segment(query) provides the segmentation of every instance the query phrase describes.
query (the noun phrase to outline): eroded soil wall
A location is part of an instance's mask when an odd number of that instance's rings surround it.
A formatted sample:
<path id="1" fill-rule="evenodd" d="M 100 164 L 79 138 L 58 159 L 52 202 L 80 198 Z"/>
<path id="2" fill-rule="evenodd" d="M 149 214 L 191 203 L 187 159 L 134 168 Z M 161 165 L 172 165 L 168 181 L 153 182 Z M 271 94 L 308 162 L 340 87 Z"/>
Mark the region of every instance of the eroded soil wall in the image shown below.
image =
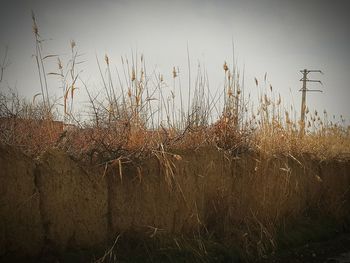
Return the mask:
<path id="1" fill-rule="evenodd" d="M 230 156 L 213 148 L 207 148 L 189 151 L 175 151 L 171 153 L 155 152 L 153 157 L 143 161 L 130 163 L 116 162 L 107 168 L 95 169 L 83 167 L 59 150 L 51 150 L 42 155 L 38 160 L 33 160 L 17 150 L 7 146 L 0 146 L 0 259 L 13 255 L 28 256 L 36 256 L 49 251 L 60 253 L 70 249 L 87 249 L 96 247 L 111 240 L 121 233 L 131 232 L 152 237 L 159 235 L 194 235 L 200 233 L 210 233 L 230 242 L 234 242 L 248 251 L 265 253 L 273 245 L 275 226 L 293 218 L 310 213 L 331 216 L 336 220 L 343 221 L 349 219 L 350 162 L 338 160 L 321 161 L 307 156 L 292 157 L 294 156 L 265 157 L 254 154 L 247 154 L 243 156 Z M 269 239 L 273 241 L 266 245 L 264 242 Z"/>

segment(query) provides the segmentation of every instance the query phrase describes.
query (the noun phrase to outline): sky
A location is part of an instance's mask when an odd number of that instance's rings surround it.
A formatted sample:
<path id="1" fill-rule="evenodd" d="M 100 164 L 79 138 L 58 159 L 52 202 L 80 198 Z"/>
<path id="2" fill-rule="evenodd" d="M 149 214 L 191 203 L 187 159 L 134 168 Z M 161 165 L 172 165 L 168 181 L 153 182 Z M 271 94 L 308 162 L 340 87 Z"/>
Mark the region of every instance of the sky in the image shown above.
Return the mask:
<path id="1" fill-rule="evenodd" d="M 323 85 L 310 83 L 309 88 L 322 89 L 324 93 L 307 93 L 307 104 L 311 110 L 315 109 L 319 111 L 326 109 L 329 114 L 341 115 L 350 120 L 350 88 L 349 84 L 350 62 L 350 18 L 349 14 L 350 4 L 347 0 L 296 0 L 292 1 L 280 0 L 195 0 L 181 1 L 154 0 L 148 1 L 108 0 L 104 1 L 80 0 L 75 1 L 23 0 L 0 0 L 0 59 L 8 45 L 8 54 L 9 64 L 4 73 L 4 80 L 0 84 L 0 89 L 15 88 L 21 94 L 29 98 L 40 91 L 37 69 L 33 57 L 35 50 L 31 19 L 31 9 L 35 12 L 41 36 L 45 39 L 44 48 L 46 54 L 59 54 L 62 59 L 68 60 L 71 40 L 75 41 L 85 63 L 79 66 L 83 71 L 82 75 L 91 90 L 101 89 L 101 85 L 95 56 L 102 60 L 107 53 L 112 64 L 120 65 L 120 56 L 131 56 L 132 51 L 144 54 L 148 67 L 164 74 L 165 80 L 171 82 L 171 73 L 174 65 L 179 67 L 184 89 L 186 89 L 187 67 L 187 45 L 190 55 L 192 72 L 195 72 L 198 62 L 206 67 L 212 92 L 223 85 L 224 75 L 222 65 L 226 60 L 232 68 L 232 41 L 234 45 L 234 58 L 238 69 L 245 72 L 245 93 L 256 93 L 255 77 L 262 83 L 265 73 L 275 92 L 281 94 L 286 104 L 293 104 L 299 111 L 301 96 L 299 90 L 301 86 L 301 69 L 321 69 L 325 74 L 310 74 L 310 78 L 322 81 Z M 51 94 L 59 93 L 57 81 L 50 75 L 49 84 Z M 80 89 L 81 99 L 86 97 Z"/>

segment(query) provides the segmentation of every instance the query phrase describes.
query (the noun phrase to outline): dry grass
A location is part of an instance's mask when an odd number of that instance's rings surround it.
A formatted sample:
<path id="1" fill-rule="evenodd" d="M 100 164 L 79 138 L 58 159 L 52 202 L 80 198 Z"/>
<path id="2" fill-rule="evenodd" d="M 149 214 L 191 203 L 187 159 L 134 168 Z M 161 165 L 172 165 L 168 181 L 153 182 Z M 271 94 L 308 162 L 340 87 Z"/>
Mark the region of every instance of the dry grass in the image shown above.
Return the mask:
<path id="1" fill-rule="evenodd" d="M 175 66 L 172 70 L 173 82 L 171 87 L 160 73 L 148 73 L 144 58 L 135 56 L 131 61 L 122 57 L 121 70 L 112 73 L 112 59 L 106 54 L 102 65 L 97 58 L 103 85 L 101 95 L 95 96 L 79 75 L 79 55 L 75 41 L 71 43 L 71 56 L 66 64 L 59 58 L 57 72 L 46 73 L 45 64 L 52 55 L 44 56 L 36 22 L 33 15 L 34 31 L 36 46 L 36 58 L 41 86 L 41 96 L 35 96 L 32 102 L 20 100 L 18 95 L 0 94 L 0 142 L 21 147 L 28 154 L 36 156 L 53 147 L 61 148 L 76 159 L 89 164 L 96 164 L 106 170 L 110 167 L 119 167 L 119 178 L 123 179 L 122 164 L 135 160 L 142 160 L 154 155 L 158 159 L 168 187 L 179 192 L 183 201 L 187 204 L 197 198 L 201 194 L 187 187 L 177 169 L 182 157 L 172 152 L 190 150 L 195 153 L 198 148 L 211 147 L 224 152 L 230 162 L 249 153 L 255 159 L 235 165 L 243 165 L 244 174 L 234 174 L 230 182 L 213 183 L 211 190 L 214 215 L 206 214 L 206 218 L 201 218 L 196 207 L 191 210 L 196 216 L 200 228 L 225 236 L 232 234 L 241 247 L 242 254 L 250 260 L 255 256 L 264 256 L 277 248 L 277 233 L 284 224 L 300 218 L 310 209 L 318 209 L 332 218 L 343 219 L 347 216 L 342 213 L 344 200 L 348 203 L 348 179 L 338 180 L 342 185 L 332 182 L 329 174 L 322 177 L 313 170 L 312 161 L 349 160 L 350 148 L 350 130 L 343 119 L 330 121 L 326 111 L 322 116 L 317 112 L 311 113 L 307 110 L 306 129 L 305 134 L 300 132 L 299 122 L 291 117 L 295 115 L 293 110 L 286 110 L 281 98 L 266 81 L 255 79 L 259 102 L 258 107 L 253 107 L 245 89 L 242 78 L 236 68 L 231 69 L 225 61 L 223 68 L 224 88 L 213 96 L 209 87 L 207 73 L 199 68 L 194 83 L 189 80 L 189 101 L 186 109 L 183 99 L 184 87 L 181 83 L 179 71 Z M 90 109 L 86 118 L 79 121 L 73 112 L 76 86 L 84 87 L 90 101 Z M 47 74 L 60 76 L 64 95 L 55 103 L 49 96 L 46 79 Z M 210 225 L 211 220 L 215 222 L 211 230 Z M 140 181 L 142 176 L 139 169 L 138 174 Z M 202 165 L 194 162 L 190 166 Z"/>
<path id="2" fill-rule="evenodd" d="M 172 84 L 166 83 L 161 73 L 147 71 L 144 55 L 139 56 L 132 54 L 132 59 L 122 58 L 119 67 L 113 63 L 113 59 L 106 54 L 102 64 L 96 57 L 103 85 L 101 90 L 96 96 L 80 77 L 81 56 L 74 40 L 70 44 L 70 55 L 66 61 L 54 54 L 46 54 L 36 19 L 33 13 L 33 30 L 35 41 L 35 54 L 41 86 L 41 93 L 37 93 L 31 102 L 20 100 L 18 95 L 1 93 L 0 117 L 4 119 L 17 119 L 16 123 L 26 118 L 25 123 L 46 120 L 25 132 L 21 125 L 2 128 L 1 140 L 6 143 L 21 145 L 28 152 L 38 153 L 41 141 L 43 150 L 54 145 L 65 148 L 72 154 L 81 157 L 84 153 L 88 155 L 93 151 L 105 155 L 109 152 L 112 156 L 101 159 L 119 158 L 117 151 L 143 151 L 163 148 L 196 148 L 206 145 L 213 145 L 232 152 L 256 151 L 269 155 L 284 153 L 295 155 L 309 153 L 324 158 L 330 158 L 347 155 L 350 151 L 349 128 L 344 126 L 345 120 L 341 117 L 339 121 L 329 117 L 325 110 L 322 115 L 316 111 L 312 113 L 306 109 L 306 134 L 300 133 L 301 127 L 299 120 L 291 118 L 296 115 L 292 108 L 287 110 L 280 95 L 275 93 L 265 74 L 263 82 L 255 78 L 256 88 L 250 91 L 244 85 L 244 77 L 237 67 L 230 67 L 226 61 L 223 66 L 224 86 L 214 94 L 210 90 L 207 71 L 199 65 L 193 83 L 190 78 L 188 84 L 188 104 L 186 109 L 182 92 L 184 88 L 178 68 L 172 67 Z M 73 109 L 77 87 L 86 90 L 91 107 L 84 119 L 79 118 Z M 50 97 L 47 81 L 47 76 L 58 77 L 63 96 L 56 100 Z M 64 142 L 58 141 L 58 129 L 51 131 L 47 124 L 55 120 L 71 126 Z M 46 129 L 46 135 L 50 140 L 39 140 L 44 132 L 39 132 L 40 136 L 28 136 L 38 138 L 37 141 L 28 138 L 24 133 L 34 133 L 40 126 L 41 130 Z M 46 68 L 51 59 L 57 60 L 57 72 L 47 72 Z M 250 97 L 251 92 L 257 93 L 259 104 L 254 107 Z"/>

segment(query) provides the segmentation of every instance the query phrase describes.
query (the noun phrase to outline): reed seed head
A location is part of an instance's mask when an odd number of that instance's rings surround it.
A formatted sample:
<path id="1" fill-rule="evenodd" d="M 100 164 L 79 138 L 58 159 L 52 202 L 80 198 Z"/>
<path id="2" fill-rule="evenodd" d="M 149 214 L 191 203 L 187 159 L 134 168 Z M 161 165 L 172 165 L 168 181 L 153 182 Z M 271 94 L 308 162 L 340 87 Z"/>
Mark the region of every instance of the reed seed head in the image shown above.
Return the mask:
<path id="1" fill-rule="evenodd" d="M 175 67 L 173 67 L 173 72 L 172 72 L 173 74 L 173 78 L 176 78 L 177 77 L 177 73 Z"/>
<path id="2" fill-rule="evenodd" d="M 70 44 L 71 46 L 72 51 L 76 45 L 76 42 L 73 40 L 71 40 Z"/>
<path id="3" fill-rule="evenodd" d="M 107 54 L 105 54 L 105 61 L 108 66 L 109 64 L 109 58 Z"/>
<path id="4" fill-rule="evenodd" d="M 256 86 L 258 86 L 258 81 L 256 77 L 255 78 L 254 77 Z"/>
<path id="5" fill-rule="evenodd" d="M 133 67 L 132 70 L 131 81 L 134 81 L 136 79 L 136 75 L 135 70 Z"/>
<path id="6" fill-rule="evenodd" d="M 223 67 L 223 68 L 226 73 L 229 69 L 227 64 L 225 60 Z"/>

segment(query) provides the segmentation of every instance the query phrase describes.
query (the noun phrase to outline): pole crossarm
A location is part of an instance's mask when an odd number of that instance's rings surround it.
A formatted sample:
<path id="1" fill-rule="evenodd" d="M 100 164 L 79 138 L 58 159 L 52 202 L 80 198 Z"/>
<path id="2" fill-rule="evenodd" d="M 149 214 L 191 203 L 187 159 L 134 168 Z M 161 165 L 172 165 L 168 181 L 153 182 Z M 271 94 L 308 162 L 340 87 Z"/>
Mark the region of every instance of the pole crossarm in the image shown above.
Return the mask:
<path id="1" fill-rule="evenodd" d="M 320 90 L 308 89 L 305 91 L 310 92 L 321 92 L 321 93 L 324 91 Z"/>
<path id="2" fill-rule="evenodd" d="M 321 73 L 323 76 L 324 73 L 320 70 L 308 70 L 304 69 L 304 70 L 300 70 L 301 73 L 305 73 L 303 72 L 306 70 L 307 73 L 314 72 Z"/>
<path id="3" fill-rule="evenodd" d="M 319 80 L 314 80 L 306 79 L 307 82 L 317 82 L 322 84 L 323 83 Z M 304 81 L 303 77 L 302 79 L 301 77 L 300 81 Z"/>

